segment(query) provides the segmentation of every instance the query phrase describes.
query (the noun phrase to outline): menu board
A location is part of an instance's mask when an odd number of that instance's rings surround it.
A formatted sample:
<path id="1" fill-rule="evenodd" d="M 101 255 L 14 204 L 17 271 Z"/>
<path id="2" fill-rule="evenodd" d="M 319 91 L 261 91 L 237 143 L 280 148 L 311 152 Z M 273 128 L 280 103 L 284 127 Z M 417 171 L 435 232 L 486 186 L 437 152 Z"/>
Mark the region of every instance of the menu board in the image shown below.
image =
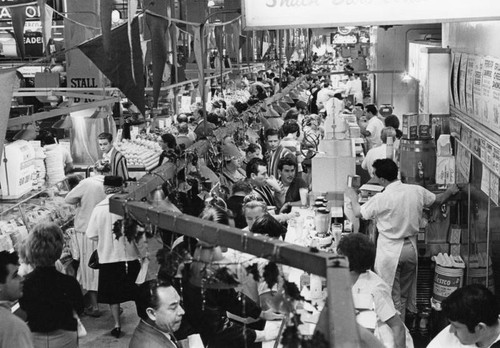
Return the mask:
<path id="1" fill-rule="evenodd" d="M 474 64 L 473 71 L 474 69 L 473 84 L 473 92 L 472 90 L 473 95 L 474 113 L 471 114 L 471 116 L 474 116 L 478 122 L 482 122 L 483 116 L 483 107 L 482 84 L 483 57 L 475 55 L 474 58 Z"/>
<path id="2" fill-rule="evenodd" d="M 453 74 L 451 83 L 452 83 L 453 96 L 454 104 L 455 107 L 460 109 L 460 105 L 459 88 L 458 80 L 460 69 L 460 67 L 461 53 L 454 53 L 453 62 Z"/>
<path id="3" fill-rule="evenodd" d="M 491 57 L 484 57 L 483 62 L 482 85 L 483 108 L 482 109 L 482 124 L 487 127 L 491 129 L 492 110 L 492 106 L 489 102 L 492 97 L 492 92 L 493 74 L 495 58 Z"/>
<path id="4" fill-rule="evenodd" d="M 492 81 L 492 98 L 490 101 L 492 106 L 492 110 L 491 127 L 494 132 L 500 133 L 500 59 L 494 59 L 494 67 Z"/>
<path id="5" fill-rule="evenodd" d="M 466 75 L 465 86 L 466 108 L 466 112 L 470 115 L 474 115 L 473 93 L 474 83 L 475 68 L 476 56 L 472 55 L 468 55 Z"/>
<path id="6" fill-rule="evenodd" d="M 463 112 L 467 112 L 466 95 L 466 79 L 467 73 L 468 55 L 466 54 L 462 54 L 460 62 L 459 79 L 459 84 L 458 88 L 460 104 L 460 108 Z"/>

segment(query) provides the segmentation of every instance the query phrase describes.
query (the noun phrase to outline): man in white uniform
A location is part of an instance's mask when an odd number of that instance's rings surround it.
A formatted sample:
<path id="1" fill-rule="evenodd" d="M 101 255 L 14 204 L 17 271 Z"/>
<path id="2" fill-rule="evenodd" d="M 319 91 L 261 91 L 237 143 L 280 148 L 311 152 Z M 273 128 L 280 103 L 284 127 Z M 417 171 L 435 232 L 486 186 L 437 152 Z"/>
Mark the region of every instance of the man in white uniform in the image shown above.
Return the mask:
<path id="1" fill-rule="evenodd" d="M 485 286 L 478 284 L 472 284 L 456 290 L 447 298 L 443 301 L 442 306 L 443 313 L 450 323 L 447 327 L 440 332 L 430 343 L 426 348 L 439 348 L 443 347 L 450 348 L 482 347 L 486 348 L 490 347 L 495 348 L 500 347 L 500 333 L 499 308 L 495 297 Z"/>
<path id="2" fill-rule="evenodd" d="M 378 238 L 375 265 L 375 271 L 392 289 L 392 298 L 404 321 L 406 309 L 416 314 L 416 286 L 417 252 L 416 239 L 420 226 L 423 209 L 435 203 L 440 204 L 459 191 L 456 185 L 451 186 L 443 193 L 437 195 L 418 185 L 403 184 L 397 179 L 398 167 L 392 159 L 380 159 L 373 162 L 374 176 L 384 188 L 383 192 L 376 195 L 362 206 L 359 205 L 357 192 L 348 187 L 345 193 L 347 198 L 351 200 L 352 210 L 356 217 L 361 217 L 366 220 L 374 219 L 379 233 Z"/>
<path id="3" fill-rule="evenodd" d="M 366 137 L 368 150 L 378 146 L 382 144 L 381 137 L 381 131 L 384 127 L 384 123 L 382 121 L 378 116 L 378 111 L 375 105 L 371 104 L 365 107 L 366 115 L 368 122 L 365 129 L 361 130 L 361 134 Z"/>
<path id="4" fill-rule="evenodd" d="M 322 89 L 318 92 L 317 97 L 316 104 L 318 108 L 318 110 L 320 110 L 327 107 L 326 106 L 327 102 L 334 96 L 335 92 L 335 91 L 330 88 L 330 84 L 327 80 L 324 84 Z"/>
<path id="5" fill-rule="evenodd" d="M 376 147 L 369 150 L 364 159 L 361 165 L 361 167 L 369 172 L 371 178 L 374 176 L 374 169 L 372 165 L 376 159 L 380 159 L 387 158 L 387 138 L 391 136 L 394 140 L 396 136 L 396 131 L 391 127 L 386 127 L 382 129 L 381 135 L 382 145 Z M 394 150 L 391 154 L 392 158 L 394 158 Z"/>

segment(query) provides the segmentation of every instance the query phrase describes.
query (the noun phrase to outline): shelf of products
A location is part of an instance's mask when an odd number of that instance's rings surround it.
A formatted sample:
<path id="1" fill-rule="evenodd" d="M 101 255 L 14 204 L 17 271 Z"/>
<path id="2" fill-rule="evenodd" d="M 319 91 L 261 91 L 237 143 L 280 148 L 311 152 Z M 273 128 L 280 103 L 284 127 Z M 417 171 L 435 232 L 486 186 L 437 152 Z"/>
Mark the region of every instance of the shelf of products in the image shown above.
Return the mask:
<path id="1" fill-rule="evenodd" d="M 28 231 L 38 223 L 48 221 L 54 222 L 60 226 L 63 230 L 72 223 L 75 213 L 76 206 L 64 203 L 64 196 L 69 192 L 69 184 L 64 180 L 54 186 L 30 192 L 20 199 L 14 202 L 10 202 L 0 201 L 0 251 L 13 249 L 28 235 Z"/>
<path id="2" fill-rule="evenodd" d="M 161 147 L 159 146 L 158 142 L 152 140 L 142 139 L 138 137 L 138 138 L 131 140 L 124 139 L 116 144 L 116 148 L 124 155 L 127 161 L 127 165 L 132 167 L 133 166 L 144 167 L 146 171 L 148 171 L 154 168 L 158 165 L 159 157 L 162 151 Z"/>

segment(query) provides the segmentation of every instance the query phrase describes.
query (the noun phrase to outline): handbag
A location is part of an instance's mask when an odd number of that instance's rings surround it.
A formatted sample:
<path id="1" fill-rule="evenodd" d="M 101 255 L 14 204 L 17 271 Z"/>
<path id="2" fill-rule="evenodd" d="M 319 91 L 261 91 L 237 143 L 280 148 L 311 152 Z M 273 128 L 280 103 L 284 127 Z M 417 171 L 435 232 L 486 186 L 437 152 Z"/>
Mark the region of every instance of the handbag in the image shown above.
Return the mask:
<path id="1" fill-rule="evenodd" d="M 93 269 L 99 269 L 100 266 L 98 252 L 97 254 L 97 250 L 98 249 L 94 250 L 89 259 L 88 266 Z"/>

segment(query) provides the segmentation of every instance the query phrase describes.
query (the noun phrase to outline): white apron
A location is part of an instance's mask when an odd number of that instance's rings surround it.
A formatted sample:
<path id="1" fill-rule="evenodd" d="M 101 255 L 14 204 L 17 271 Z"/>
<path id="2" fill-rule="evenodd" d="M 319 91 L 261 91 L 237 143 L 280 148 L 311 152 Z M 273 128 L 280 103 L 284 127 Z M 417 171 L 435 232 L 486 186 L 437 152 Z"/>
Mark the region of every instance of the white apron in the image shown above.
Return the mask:
<path id="1" fill-rule="evenodd" d="M 390 239 L 379 233 L 378 237 L 376 254 L 375 265 L 375 271 L 392 289 L 399 260 L 404 243 L 404 239 Z M 416 276 L 413 284 L 411 293 L 407 303 L 413 303 L 412 299 L 416 298 Z M 416 235 L 410 238 L 412 246 L 413 246 L 418 260 Z"/>

